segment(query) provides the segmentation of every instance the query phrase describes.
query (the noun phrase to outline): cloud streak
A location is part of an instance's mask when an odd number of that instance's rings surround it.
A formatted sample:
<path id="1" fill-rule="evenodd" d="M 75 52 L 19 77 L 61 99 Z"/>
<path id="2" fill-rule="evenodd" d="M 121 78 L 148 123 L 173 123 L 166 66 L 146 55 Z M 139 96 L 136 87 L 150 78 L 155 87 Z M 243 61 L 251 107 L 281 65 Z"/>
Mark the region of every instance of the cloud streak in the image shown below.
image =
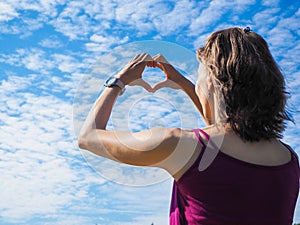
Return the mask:
<path id="1" fill-rule="evenodd" d="M 0 55 L 0 95 L 1 99 L 0 116 L 0 172 L 1 176 L 0 193 L 0 224 L 130 224 L 166 224 L 168 220 L 168 206 L 170 199 L 171 180 L 148 186 L 135 188 L 116 184 L 105 180 L 105 175 L 124 184 L 126 180 L 131 184 L 153 183 L 155 179 L 168 178 L 164 172 L 132 168 L 124 168 L 120 165 L 80 151 L 77 147 L 76 136 L 83 120 L 93 101 L 102 89 L 104 80 L 109 76 L 114 74 L 136 54 L 145 51 L 152 55 L 162 53 L 178 68 L 186 72 L 185 76 L 195 81 L 197 68 L 193 68 L 195 58 L 186 53 L 176 53 L 173 46 L 166 42 L 159 46 L 150 45 L 146 46 L 130 45 L 130 51 L 125 47 L 128 42 L 154 39 L 175 42 L 193 51 L 203 44 L 208 34 L 214 30 L 231 26 L 244 26 L 249 25 L 266 39 L 274 56 L 284 73 L 291 96 L 289 103 L 296 110 L 300 110 L 299 91 L 299 55 L 300 51 L 299 32 L 300 3 L 296 1 L 287 6 L 285 2 L 264 0 L 261 5 L 252 0 L 236 0 L 223 2 L 219 0 L 193 1 L 167 1 L 153 0 L 144 2 L 136 1 L 107 0 L 101 1 L 83 0 L 56 0 L 28 1 L 13 0 L 0 2 L 0 20 L 2 48 Z M 165 89 L 149 96 L 141 87 L 128 87 L 126 93 L 119 98 L 109 126 L 115 126 L 122 129 L 135 131 L 154 126 L 179 126 L 190 128 L 203 126 L 201 119 L 193 112 L 194 106 L 183 93 Z M 289 124 L 284 139 L 300 154 L 300 147 L 298 142 L 300 117 L 295 113 L 294 118 L 297 125 Z M 145 71 L 145 80 L 153 84 L 165 78 L 161 72 L 149 69 Z M 72 120 L 73 98 L 76 93 L 75 102 L 74 125 Z M 300 209 L 296 208 L 295 223 L 300 221 Z M 124 111 L 128 117 L 124 124 Z M 127 176 L 125 172 L 132 172 L 131 176 Z M 165 99 L 165 107 L 160 107 Z"/>

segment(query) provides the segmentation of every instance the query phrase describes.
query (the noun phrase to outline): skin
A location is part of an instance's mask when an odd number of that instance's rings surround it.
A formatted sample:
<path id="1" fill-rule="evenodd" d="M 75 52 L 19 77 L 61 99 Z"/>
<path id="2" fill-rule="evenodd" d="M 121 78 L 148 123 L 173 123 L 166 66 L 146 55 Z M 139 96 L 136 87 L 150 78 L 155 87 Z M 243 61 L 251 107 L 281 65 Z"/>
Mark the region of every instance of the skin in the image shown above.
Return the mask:
<path id="1" fill-rule="evenodd" d="M 134 133 L 114 130 L 106 130 L 106 126 L 115 102 L 121 91 L 120 87 L 114 86 L 104 90 L 94 104 L 88 115 L 78 138 L 78 143 L 79 147 L 100 156 L 123 163 L 139 166 L 149 166 L 162 168 L 169 172 L 174 179 L 178 180 L 197 158 L 200 153 L 201 149 L 193 131 L 176 128 L 154 128 Z M 144 86 L 147 90 L 152 92 L 165 87 L 170 87 L 176 89 L 182 89 L 191 99 L 199 111 L 207 125 L 203 130 L 209 134 L 212 141 L 219 144 L 218 146 L 224 153 L 241 160 L 256 164 L 271 166 L 287 163 L 291 157 L 289 152 L 278 140 L 264 141 L 252 143 L 243 141 L 231 131 L 230 127 L 221 127 L 214 123 L 216 116 L 216 112 L 211 105 L 214 105 L 214 89 L 212 83 L 211 74 L 207 74 L 201 67 L 198 81 L 196 86 L 179 73 L 162 55 L 158 55 L 153 58 L 145 53 L 136 55 L 115 77 L 119 78 L 126 85 L 139 85 Z M 142 74 L 146 66 L 160 68 L 166 75 L 166 80 L 158 84 L 152 88 L 142 81 Z M 207 98 L 207 92 L 211 92 L 211 97 Z M 207 143 L 204 137 L 202 137 L 203 141 Z"/>

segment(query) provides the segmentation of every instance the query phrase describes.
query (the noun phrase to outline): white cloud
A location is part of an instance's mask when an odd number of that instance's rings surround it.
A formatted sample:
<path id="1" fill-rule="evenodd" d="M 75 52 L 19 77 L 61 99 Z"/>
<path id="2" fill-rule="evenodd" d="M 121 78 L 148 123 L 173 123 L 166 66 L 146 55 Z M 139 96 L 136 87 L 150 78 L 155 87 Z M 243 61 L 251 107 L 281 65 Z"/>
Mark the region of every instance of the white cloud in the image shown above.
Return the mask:
<path id="1" fill-rule="evenodd" d="M 279 27 L 277 26 L 272 29 L 268 31 L 268 35 L 267 39 L 272 49 L 278 49 L 277 50 L 285 51 L 286 47 L 291 47 L 291 45 L 295 44 L 293 43 L 296 39 L 296 38 L 289 29 L 284 27 Z M 289 40 L 289 43 L 285 43 L 285 46 L 282 45 L 282 40 Z M 274 53 L 279 56 L 280 53 L 283 54 L 283 52 L 278 52 Z"/>
<path id="2" fill-rule="evenodd" d="M 119 1 L 116 10 L 116 20 L 121 26 L 126 25 L 131 29 L 136 29 L 139 36 L 144 35 L 152 31 L 156 29 L 151 21 L 155 19 L 160 17 L 169 11 L 169 5 L 158 0 L 146 1 L 135 1 Z M 140 10 L 135 10 L 138 8 Z"/>
<path id="3" fill-rule="evenodd" d="M 19 16 L 18 12 L 9 4 L 4 2 L 0 2 L 0 22 L 3 21 L 8 21 L 14 18 Z"/>
<path id="4" fill-rule="evenodd" d="M 39 42 L 39 45 L 45 48 L 52 48 L 50 49 L 60 48 L 64 46 L 64 45 L 57 37 L 53 36 L 50 37 L 45 39 L 43 39 L 43 40 Z"/>
<path id="5" fill-rule="evenodd" d="M 108 29 L 111 27 L 111 23 L 110 18 L 112 18 L 114 14 L 114 6 L 111 2 L 107 1 L 96 1 L 86 0 L 84 1 L 69 1 L 58 16 L 57 18 L 53 18 L 49 23 L 54 26 L 55 29 L 71 39 L 71 40 L 80 39 L 85 39 L 91 33 L 100 33 L 106 29 Z"/>
<path id="6" fill-rule="evenodd" d="M 36 77 L 35 75 L 31 75 L 28 77 L 23 77 L 12 75 L 10 75 L 7 80 L 1 80 L 1 88 L 2 88 L 0 92 L 1 96 L 2 97 L 4 98 L 7 93 L 7 91 L 13 92 L 19 90 L 23 90 L 27 88 L 31 83 L 31 81 L 35 79 Z"/>
<path id="7" fill-rule="evenodd" d="M 14 66 L 22 66 L 30 70 L 47 74 L 50 70 L 54 68 L 54 64 L 47 57 L 44 51 L 40 49 L 33 48 L 31 49 L 18 49 L 17 48 L 16 53 L 8 54 L 1 54 L 0 57 L 0 62 L 8 64 Z"/>
<path id="8" fill-rule="evenodd" d="M 110 50 L 111 50 L 112 46 L 116 45 L 120 45 L 125 43 L 129 40 L 128 36 L 122 38 L 110 35 L 99 35 L 93 34 L 90 38 L 90 40 L 93 42 L 87 43 L 86 42 L 85 46 L 88 51 L 97 52 L 106 52 Z"/>
<path id="9" fill-rule="evenodd" d="M 178 34 L 178 31 L 188 26 L 194 18 L 198 11 L 202 8 L 203 4 L 198 2 L 197 3 L 189 1 L 173 1 L 165 2 L 157 0 L 150 1 L 119 1 L 116 8 L 116 13 L 115 20 L 119 23 L 118 27 L 126 26 L 130 29 L 135 30 L 138 36 L 146 35 L 152 32 L 158 33 L 158 36 L 165 36 L 174 34 Z M 136 10 L 137 7 L 140 10 Z"/>
<path id="10" fill-rule="evenodd" d="M 6 81 L 2 81 L 0 91 L 0 95 L 4 104 L 0 113 L 1 135 L 0 153 L 1 157 L 0 170 L 2 182 L 0 186 L 0 197 L 2 200 L 0 203 L 0 217 L 6 221 L 18 222 L 25 221 L 39 214 L 44 214 L 50 217 L 56 214 L 74 201 L 88 197 L 89 185 L 93 183 L 104 183 L 106 180 L 94 177 L 87 167 L 81 166 L 79 171 L 76 167 L 76 163 L 84 165 L 80 152 L 73 144 L 73 131 L 71 119 L 72 111 L 72 105 L 57 98 L 52 96 L 38 96 L 32 93 L 27 93 L 24 89 L 28 90 L 36 78 L 36 76 L 24 77 L 16 77 L 11 77 Z"/>
<path id="11" fill-rule="evenodd" d="M 34 71 L 39 71 L 43 73 L 46 73 L 55 66 L 53 64 L 50 60 L 46 59 L 45 52 L 37 49 L 32 49 L 32 51 L 30 52 L 22 52 L 25 54 L 20 55 L 21 61 L 24 66 L 28 69 Z"/>
<path id="12" fill-rule="evenodd" d="M 188 26 L 192 21 L 200 9 L 200 8 L 203 4 L 200 3 L 202 2 L 197 3 L 186 0 L 182 1 L 178 1 L 174 3 L 174 5 L 173 9 L 165 12 L 162 12 L 161 6 L 160 4 L 156 5 L 156 4 L 152 7 L 154 7 L 153 11 L 159 11 L 161 15 L 153 17 L 153 24 L 155 25 L 155 29 L 160 35 L 165 36 L 173 34 L 171 33 L 176 33 L 181 29 L 184 27 Z"/>
<path id="13" fill-rule="evenodd" d="M 64 9 L 59 15 L 59 16 L 51 21 L 50 20 L 50 24 L 54 26 L 56 30 L 57 31 L 62 33 L 66 36 L 70 38 L 72 40 L 80 38 L 85 37 L 89 34 L 92 29 L 93 26 L 89 18 L 86 14 L 82 13 L 81 12 L 84 7 L 85 2 L 84 1 L 78 2 L 80 1 L 76 1 L 72 2 L 69 2 L 67 6 Z"/>
<path id="14" fill-rule="evenodd" d="M 143 2 L 139 1 L 101 1 L 95 2 L 90 0 L 78 1 L 56 1 L 52 2 L 48 0 L 39 1 L 32 4 L 28 1 L 20 2 L 16 0 L 11 2 L 9 6 L 17 12 L 27 10 L 31 10 L 38 13 L 37 17 L 33 20 L 30 14 L 24 15 L 19 22 L 23 23 L 23 27 L 18 27 L 17 25 L 3 26 L 3 31 L 7 33 L 23 33 L 24 38 L 32 35 L 32 31 L 41 28 L 46 24 L 51 25 L 59 32 L 73 40 L 80 39 L 85 39 L 92 33 L 99 35 L 106 36 L 107 31 L 118 30 L 122 29 L 125 34 L 120 39 L 122 40 L 132 31 L 136 32 L 138 36 L 146 35 L 150 32 L 157 32 L 161 35 L 166 36 L 178 31 L 184 27 L 188 26 L 196 13 L 199 11 L 202 4 L 191 2 L 186 0 L 177 2 L 163 2 L 159 0 L 155 0 Z M 97 46 L 99 50 L 105 49 L 103 45 L 89 43 L 88 46 L 95 49 Z M 58 11 L 58 6 L 65 4 L 61 12 Z M 118 45 L 118 38 L 116 40 Z"/>
<path id="15" fill-rule="evenodd" d="M 56 53 L 52 55 L 52 56 L 55 62 L 58 67 L 57 67 L 61 72 L 68 73 L 73 73 L 79 71 L 80 71 L 80 69 L 85 67 L 85 65 L 77 60 L 77 59 L 70 55 L 62 54 L 58 54 Z"/>
<path id="16" fill-rule="evenodd" d="M 84 9 L 87 14 L 92 18 L 94 18 L 98 21 L 106 21 L 113 20 L 115 17 L 115 9 L 117 6 L 117 5 L 116 1 L 107 0 L 97 1 L 97 2 L 88 0 L 90 1 L 85 1 L 85 5 Z M 109 28 L 110 26 L 106 27 L 104 28 Z"/>
<path id="17" fill-rule="evenodd" d="M 257 12 L 253 17 L 253 21 L 255 25 L 255 28 L 257 28 L 256 32 L 262 34 L 268 32 L 271 28 L 272 30 L 280 18 L 278 13 L 280 10 L 280 8 L 276 8 L 271 7 L 273 8 L 267 8 L 264 10 Z"/>
<path id="18" fill-rule="evenodd" d="M 5 3 L 0 3 L 0 11 L 0 18 L 1 32 L 11 34 L 21 34 L 20 38 L 25 38 L 32 35 L 32 31 L 37 30 L 41 28 L 51 19 L 56 17 L 58 12 L 58 6 L 63 5 L 67 0 L 40 0 L 36 1 L 26 0 L 12 0 Z M 3 22 L 10 21 L 9 25 Z M 33 20 L 32 15 L 34 18 Z"/>
<path id="19" fill-rule="evenodd" d="M 264 29 L 261 29 L 262 35 L 266 37 L 267 42 L 270 44 L 270 48 L 274 56 L 279 60 L 280 66 L 284 68 L 284 73 L 289 76 L 296 72 L 299 68 L 298 69 L 299 62 L 298 58 L 300 47 L 299 36 L 297 33 L 300 27 L 298 22 L 300 18 L 297 12 L 286 17 L 283 13 L 276 16 L 273 15 L 278 11 L 269 10 L 266 14 L 262 12 L 263 16 L 275 18 L 276 23 L 268 30 L 268 26 L 264 26 Z M 261 20 L 268 21 L 266 17 Z M 270 22 L 266 24 L 272 24 Z"/>
<path id="20" fill-rule="evenodd" d="M 69 52 L 65 53 L 55 53 L 49 54 L 44 50 L 40 48 L 34 48 L 26 49 L 16 49 L 15 53 L 5 54 L 0 54 L 0 62 L 6 64 L 16 67 L 25 68 L 38 74 L 42 74 L 49 77 L 49 79 L 44 79 L 44 84 L 50 81 L 57 76 L 54 70 L 56 69 L 63 73 L 65 78 L 69 77 L 72 80 L 78 80 L 78 76 L 75 74 L 87 69 L 89 65 L 89 58 L 93 58 L 93 56 L 82 53 Z M 55 87 L 63 85 L 60 83 L 56 83 Z"/>
<path id="21" fill-rule="evenodd" d="M 30 10 L 39 12 L 42 14 L 46 16 L 53 17 L 57 15 L 57 6 L 65 4 L 66 0 L 39 0 L 35 1 L 27 0 L 12 0 L 8 2 L 10 3 L 10 4 L 15 10 L 20 11 Z"/>
<path id="22" fill-rule="evenodd" d="M 243 1 L 245 0 L 226 1 L 218 0 L 214 0 L 210 1 L 208 6 L 200 12 L 199 16 L 194 18 L 190 25 L 190 35 L 194 35 L 193 36 L 201 34 L 206 31 L 211 29 L 211 27 L 215 27 L 217 22 L 219 24 L 218 26 L 220 27 L 220 24 L 223 24 L 223 22 L 220 23 L 220 19 L 227 13 L 229 13 L 233 15 L 239 15 L 243 13 L 243 11 L 247 9 L 250 5 L 255 4 L 254 0 Z M 234 11 L 231 10 L 234 8 Z M 215 30 L 217 30 L 216 27 Z"/>
<path id="23" fill-rule="evenodd" d="M 279 0 L 263 0 L 262 3 L 262 5 L 266 6 L 275 7 L 279 4 Z"/>
<path id="24" fill-rule="evenodd" d="M 209 6 L 201 11 L 199 16 L 192 21 L 190 25 L 190 29 L 193 34 L 197 34 L 200 33 L 206 29 L 207 29 L 207 27 L 217 21 L 225 12 L 223 6 L 218 1 L 214 0 L 209 3 Z"/>

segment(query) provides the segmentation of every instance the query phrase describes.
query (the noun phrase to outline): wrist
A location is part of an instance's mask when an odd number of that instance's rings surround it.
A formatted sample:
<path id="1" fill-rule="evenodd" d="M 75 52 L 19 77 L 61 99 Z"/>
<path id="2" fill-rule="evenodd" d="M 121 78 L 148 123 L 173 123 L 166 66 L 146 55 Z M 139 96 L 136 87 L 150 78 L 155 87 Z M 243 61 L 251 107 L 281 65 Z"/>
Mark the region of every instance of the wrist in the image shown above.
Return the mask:
<path id="1" fill-rule="evenodd" d="M 106 87 L 112 88 L 113 87 L 117 87 L 121 91 L 119 95 L 122 95 L 125 90 L 125 85 L 121 79 L 116 77 L 111 77 L 107 79 L 104 85 Z"/>
<path id="2" fill-rule="evenodd" d="M 179 85 L 181 86 L 185 86 L 189 84 L 187 83 L 190 83 L 190 81 L 182 75 L 180 74 L 181 75 L 176 77 L 176 81 L 173 82 L 175 82 Z"/>
<path id="3" fill-rule="evenodd" d="M 116 74 L 118 75 L 113 76 L 116 78 L 120 80 L 124 85 L 127 85 L 131 82 L 127 79 L 123 77 L 125 76 L 120 75 Z"/>

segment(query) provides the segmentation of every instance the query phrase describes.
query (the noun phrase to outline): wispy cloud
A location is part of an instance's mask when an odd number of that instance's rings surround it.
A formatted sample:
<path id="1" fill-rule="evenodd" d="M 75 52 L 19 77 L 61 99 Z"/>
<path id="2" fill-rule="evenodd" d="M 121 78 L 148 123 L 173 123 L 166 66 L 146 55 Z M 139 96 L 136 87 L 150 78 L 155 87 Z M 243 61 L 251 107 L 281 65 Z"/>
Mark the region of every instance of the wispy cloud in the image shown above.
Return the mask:
<path id="1" fill-rule="evenodd" d="M 0 16 L 1 38 L 7 45 L 1 46 L 0 60 L 1 66 L 0 95 L 1 99 L 0 120 L 1 141 L 0 146 L 0 172 L 1 176 L 0 193 L 0 223 L 7 224 L 150 224 L 167 224 L 171 187 L 171 178 L 164 182 L 143 187 L 143 182 L 150 184 L 160 179 L 165 180 L 168 176 L 164 171 L 152 168 L 140 169 L 121 165 L 92 155 L 77 148 L 76 137 L 85 116 L 94 100 L 103 88 L 103 83 L 107 77 L 114 74 L 126 64 L 136 53 L 147 52 L 152 55 L 162 53 L 178 68 L 186 72 L 186 76 L 195 82 L 197 68 L 192 67 L 195 63 L 194 53 L 175 52 L 176 47 L 165 42 L 160 45 L 142 44 L 125 44 L 134 40 L 156 39 L 169 40 L 194 49 L 203 44 L 208 34 L 217 29 L 233 26 L 250 25 L 253 29 L 266 38 L 275 57 L 287 79 L 287 86 L 292 95 L 288 102 L 299 110 L 299 42 L 299 3 L 295 1 L 288 5 L 282 1 L 263 0 L 260 5 L 253 0 L 213 1 L 162 1 L 158 0 L 142 1 L 105 0 L 101 1 L 85 0 L 44 0 L 40 1 L 22 0 L 0 2 Z M 154 94 L 149 94 L 139 87 L 128 87 L 126 93 L 119 98 L 108 127 L 135 131 L 154 126 L 179 126 L 187 128 L 200 127 L 204 125 L 192 104 L 181 91 L 161 90 Z M 298 141 L 300 118 L 296 112 L 294 116 L 297 125 L 289 125 L 284 138 L 299 154 L 300 150 Z M 153 84 L 164 79 L 164 75 L 158 70 L 145 69 L 144 79 Z M 300 222 L 299 207 L 294 218 Z M 122 184 L 110 183 L 105 177 Z M 140 187 L 124 186 L 124 184 L 141 186 Z M 11 37 L 14 43 L 8 42 Z M 124 124 L 124 111 L 126 116 Z"/>
<path id="2" fill-rule="evenodd" d="M 229 13 L 231 14 L 233 6 L 235 8 L 234 13 L 236 16 L 236 18 L 239 18 L 238 15 L 242 14 L 247 8 L 256 3 L 252 0 L 242 1 L 237 0 L 233 1 L 229 1 L 213 0 L 209 2 L 208 1 L 208 5 L 206 5 L 204 9 L 200 11 L 198 17 L 194 18 L 190 25 L 190 34 L 194 36 L 202 33 L 208 30 L 212 27 L 216 26 L 217 22 L 219 25 L 217 26 L 220 26 L 220 20 L 225 14 Z M 223 23 L 222 21 L 221 24 Z"/>
<path id="3" fill-rule="evenodd" d="M 54 68 L 54 64 L 48 59 L 47 58 L 45 51 L 44 51 L 40 49 L 33 48 L 31 49 L 20 49 L 16 50 L 16 53 L 8 54 L 2 54 L 0 57 L 0 62 L 14 66 L 21 66 L 26 68 L 26 69 L 38 72 L 45 73 L 49 73 L 49 69 L 50 70 Z"/>
<path id="4" fill-rule="evenodd" d="M 129 40 L 128 36 L 123 37 L 122 39 L 118 37 L 109 35 L 97 35 L 95 34 L 90 37 L 91 42 L 85 44 L 87 50 L 89 51 L 96 52 L 100 52 L 102 53 L 107 52 L 111 50 L 112 46 L 117 44 L 120 45 L 125 43 Z"/>
<path id="5" fill-rule="evenodd" d="M 60 40 L 55 36 L 51 36 L 51 37 L 44 39 L 39 42 L 39 45 L 45 48 L 54 49 L 63 47 L 64 45 L 61 40 Z"/>
<path id="6" fill-rule="evenodd" d="M 9 4 L 4 2 L 1 2 L 0 5 L 1 10 L 0 13 L 0 21 L 6 21 L 6 22 L 14 18 L 14 17 L 18 17 L 19 15 L 15 9 Z"/>
<path id="7" fill-rule="evenodd" d="M 0 111 L 1 137 L 0 151 L 1 159 L 0 164 L 1 178 L 2 182 L 0 186 L 1 190 L 0 195 L 2 200 L 0 204 L 1 211 L 0 218 L 2 220 L 20 223 L 40 214 L 54 215 L 64 207 L 79 199 L 87 197 L 91 178 L 98 184 L 104 183 L 106 180 L 94 177 L 89 169 L 81 166 L 80 170 L 76 170 L 76 164 L 80 164 L 84 165 L 81 155 L 79 151 L 74 150 L 71 117 L 70 113 L 72 105 L 57 98 L 52 96 L 38 96 L 33 93 L 28 93 L 25 90 L 31 87 L 30 79 L 19 77 L 10 77 L 9 80 L 1 82 L 1 98 L 4 104 Z"/>

